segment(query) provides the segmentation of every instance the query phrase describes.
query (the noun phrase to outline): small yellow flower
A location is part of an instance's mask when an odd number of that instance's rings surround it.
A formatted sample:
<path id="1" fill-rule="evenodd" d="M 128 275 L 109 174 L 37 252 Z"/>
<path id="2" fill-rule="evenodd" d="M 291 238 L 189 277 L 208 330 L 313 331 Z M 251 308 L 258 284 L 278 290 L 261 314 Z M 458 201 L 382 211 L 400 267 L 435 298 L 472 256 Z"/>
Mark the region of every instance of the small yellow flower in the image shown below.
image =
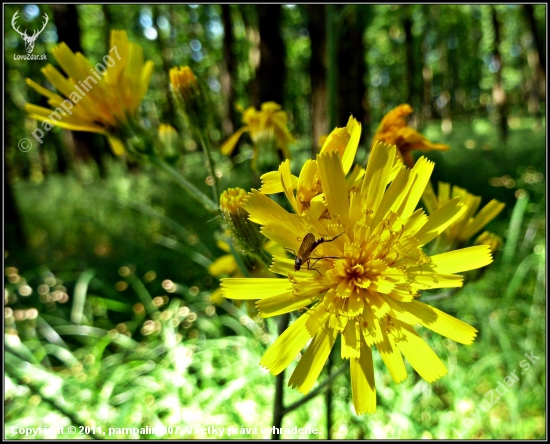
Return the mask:
<path id="1" fill-rule="evenodd" d="M 505 206 L 505 204 L 493 199 L 476 214 L 481 202 L 481 197 L 470 194 L 464 189 L 454 185 L 451 192 L 451 186 L 447 183 L 439 182 L 438 187 L 438 196 L 436 196 L 431 183 L 428 183 L 422 197 L 423 202 L 426 207 L 428 213 L 432 214 L 445 205 L 451 199 L 459 198 L 467 207 L 467 209 L 462 216 L 452 223 L 444 232 L 444 238 L 446 239 L 448 248 L 455 247 L 462 244 L 476 234 L 499 214 Z"/>
<path id="2" fill-rule="evenodd" d="M 139 106 L 148 88 L 154 65 L 151 61 L 144 62 L 142 48 L 137 44 L 129 43 L 126 31 L 113 31 L 111 33 L 109 57 L 104 59 L 106 70 L 102 73 L 103 68 L 93 65 L 80 53 L 73 53 L 65 43 L 61 43 L 52 51 L 55 58 L 67 76 L 66 77 L 50 64 L 41 70 L 46 77 L 64 96 L 61 96 L 48 90 L 30 79 L 26 80 L 27 84 L 47 98 L 51 109 L 27 103 L 25 107 L 30 117 L 43 122 L 47 130 L 54 126 L 76 131 L 83 131 L 103 134 L 108 137 L 113 152 L 118 155 L 124 153 L 124 146 L 116 134 L 127 122 L 135 117 Z"/>
<path id="3" fill-rule="evenodd" d="M 260 147 L 268 149 L 275 147 L 281 151 L 284 159 L 290 159 L 289 144 L 293 143 L 294 139 L 287 127 L 288 118 L 286 112 L 282 110 L 280 105 L 274 102 L 266 102 L 261 105 L 261 110 L 257 110 L 253 107 L 242 110 L 244 127 L 238 130 L 225 141 L 221 147 L 221 152 L 226 155 L 230 155 L 233 151 L 241 135 L 245 132 L 249 132 L 250 136 L 254 145 L 254 160 L 258 157 Z"/>
<path id="4" fill-rule="evenodd" d="M 357 190 L 350 192 L 346 177 L 347 160 L 342 161 L 340 149 L 328 150 L 317 156 L 316 163 L 324 198 L 297 214 L 291 214 L 263 194 L 255 190 L 249 194 L 244 207 L 250 214 L 250 219 L 262 226 L 262 233 L 282 247 L 298 251 L 302 240 L 309 232 L 317 239 L 337 239 L 319 244 L 311 256 L 321 258 L 311 270 L 305 262 L 299 271 L 295 271 L 294 260 L 285 255 L 275 256 L 270 270 L 289 279 L 241 278 L 222 279 L 222 289 L 226 298 L 248 300 L 259 299 L 256 305 L 263 318 L 299 310 L 307 309 L 270 347 L 260 362 L 274 374 L 282 372 L 312 339 L 288 383 L 303 393 L 310 391 L 321 372 L 339 333 L 341 337 L 341 357 L 350 360 L 353 401 L 357 414 L 375 412 L 376 402 L 372 349 L 376 347 L 397 384 L 406 379 L 407 373 L 402 354 L 425 380 L 432 382 L 447 374 L 446 367 L 415 330 L 414 325 L 419 324 L 460 343 L 471 344 L 477 333 L 473 327 L 417 300 L 422 289 L 461 287 L 463 279 L 458 273 L 482 267 L 492 262 L 489 246 L 477 246 L 429 257 L 421 248 L 440 234 L 467 210 L 457 197 L 428 217 L 421 209 L 415 211 L 435 164 L 422 157 L 411 170 L 403 166 L 391 181 L 397 147 L 375 143 L 365 173 Z"/>
<path id="5" fill-rule="evenodd" d="M 449 149 L 448 145 L 432 143 L 414 129 L 407 126 L 406 117 L 413 112 L 411 106 L 407 104 L 402 104 L 387 113 L 382 120 L 373 138 L 373 144 L 379 141 L 381 141 L 398 146 L 398 152 L 405 164 L 412 168 L 414 164 L 414 160 L 412 154 L 412 150 L 421 151 L 429 151 L 436 150 L 445 151 Z"/>

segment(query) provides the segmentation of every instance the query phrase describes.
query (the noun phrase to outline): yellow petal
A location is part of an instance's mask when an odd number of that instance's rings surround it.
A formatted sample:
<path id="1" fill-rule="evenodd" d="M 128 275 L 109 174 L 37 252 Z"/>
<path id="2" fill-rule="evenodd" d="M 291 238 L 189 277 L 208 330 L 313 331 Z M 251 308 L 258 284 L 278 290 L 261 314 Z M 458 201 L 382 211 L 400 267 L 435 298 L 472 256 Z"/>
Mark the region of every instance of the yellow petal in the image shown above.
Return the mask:
<path id="1" fill-rule="evenodd" d="M 406 196 L 407 196 L 407 185 L 410 180 L 410 172 L 407 167 L 402 167 L 384 194 L 372 221 L 372 226 L 376 226 L 386 215 L 388 211 L 397 212 Z"/>
<path id="2" fill-rule="evenodd" d="M 372 354 L 371 348 L 362 341 L 361 353 L 359 358 L 352 358 L 350 362 L 350 368 L 352 391 L 354 406 L 357 415 L 361 415 L 367 413 L 371 414 L 375 412 L 376 408 L 376 395 Z"/>
<path id="3" fill-rule="evenodd" d="M 291 230 L 295 233 L 295 236 L 299 236 L 303 233 L 305 226 L 302 220 L 299 216 L 292 214 L 288 212 L 268 197 L 253 189 L 242 206 L 250 213 L 249 219 L 253 222 L 266 225 L 270 222 L 274 222 Z"/>
<path id="4" fill-rule="evenodd" d="M 365 175 L 362 186 L 361 193 L 363 200 L 362 207 L 371 215 L 367 220 L 372 220 L 374 215 L 378 212 L 378 208 L 382 199 L 387 183 L 387 179 L 392 167 L 396 149 L 395 145 L 391 145 L 381 142 L 376 142 L 372 149 L 368 162 Z"/>
<path id="5" fill-rule="evenodd" d="M 120 139 L 115 137 L 110 136 L 108 137 L 107 137 L 109 144 L 114 154 L 118 156 L 123 155 L 125 152 L 125 148 L 123 143 Z"/>
<path id="6" fill-rule="evenodd" d="M 306 307 L 318 299 L 320 298 L 318 294 L 311 295 L 311 294 L 302 295 L 291 291 L 290 292 L 284 293 L 277 296 L 266 298 L 257 302 L 256 305 L 261 317 L 265 318 L 275 316 L 286 313 Z"/>
<path id="7" fill-rule="evenodd" d="M 477 330 L 471 326 L 437 309 L 419 301 L 415 301 L 403 303 L 398 301 L 393 300 L 389 297 L 383 296 L 385 301 L 392 307 L 391 316 L 403 322 L 413 326 L 420 324 L 433 331 L 457 342 L 468 345 L 472 343 L 476 336 Z"/>
<path id="8" fill-rule="evenodd" d="M 229 299 L 246 300 L 251 300 L 264 299 L 282 294 L 292 290 L 292 284 L 285 279 L 269 278 L 226 278 L 221 280 L 221 285 L 224 296 Z"/>
<path id="9" fill-rule="evenodd" d="M 249 129 L 247 126 L 243 127 L 238 130 L 233 134 L 224 142 L 220 148 L 220 151 L 225 155 L 230 155 L 233 151 L 240 137 L 244 132 L 249 131 Z"/>
<path id="10" fill-rule="evenodd" d="M 316 305 L 308 310 L 308 314 L 310 315 L 309 319 L 307 320 L 306 327 L 312 337 L 325 325 L 330 313 L 325 310 L 324 304 L 321 302 Z"/>
<path id="11" fill-rule="evenodd" d="M 270 370 L 272 374 L 276 375 L 282 372 L 296 357 L 312 336 L 305 327 L 306 323 L 310 316 L 308 311 L 299 317 L 295 322 L 290 325 L 268 349 L 260 361 L 260 365 Z"/>
<path id="12" fill-rule="evenodd" d="M 333 221 L 338 220 L 347 230 L 349 219 L 349 203 L 347 186 L 344 173 L 337 153 L 330 153 L 317 155 L 317 163 L 325 197 L 330 215 Z"/>
<path id="13" fill-rule="evenodd" d="M 261 176 L 262 186 L 259 191 L 263 194 L 267 194 L 266 195 L 279 193 L 284 191 L 282 185 L 279 171 L 273 171 L 264 174 Z"/>
<path id="14" fill-rule="evenodd" d="M 303 395 L 310 391 L 318 377 L 328 357 L 336 339 L 336 333 L 325 325 L 325 327 L 317 333 L 300 360 L 289 381 L 288 385 L 293 388 L 297 388 Z"/>
<path id="15" fill-rule="evenodd" d="M 411 171 L 411 176 L 413 180 L 409 193 L 404 202 L 404 206 L 400 216 L 405 218 L 409 217 L 415 210 L 429 181 L 431 175 L 435 164 L 424 157 L 421 157 L 416 163 Z"/>
<path id="16" fill-rule="evenodd" d="M 438 206 L 437 197 L 430 181 L 426 187 L 422 196 L 422 201 L 424 204 L 428 213 L 431 214 L 437 210 Z"/>
<path id="17" fill-rule="evenodd" d="M 352 359 L 359 358 L 361 350 L 360 349 L 361 335 L 359 329 L 359 325 L 355 320 L 350 320 L 347 324 L 342 335 L 341 342 L 341 359 Z"/>
<path id="18" fill-rule="evenodd" d="M 391 320 L 395 326 L 391 328 L 391 334 L 397 346 L 412 366 L 422 378 L 429 382 L 433 382 L 447 374 L 447 369 L 435 353 L 416 332 L 413 327 L 396 319 Z"/>
<path id="19" fill-rule="evenodd" d="M 461 216 L 464 211 L 466 211 L 466 207 L 461 202 L 460 198 L 453 199 L 429 216 L 428 221 L 419 231 L 415 237 L 420 241 L 421 245 L 425 245 L 440 234 L 450 225 Z"/>
<path id="20" fill-rule="evenodd" d="M 463 283 L 463 277 L 459 275 L 447 274 L 441 274 L 428 271 L 426 272 L 407 272 L 407 277 L 409 280 L 409 285 L 422 290 L 441 288 L 455 288 L 462 287 Z"/>
<path id="21" fill-rule="evenodd" d="M 472 343 L 475 339 L 477 330 L 473 327 L 466 323 L 437 309 L 419 301 L 414 301 L 403 306 L 412 314 L 418 318 L 420 324 L 439 334 L 460 343 L 468 345 Z"/>
<path id="22" fill-rule="evenodd" d="M 477 269 L 492 263 L 491 248 L 487 245 L 480 245 L 452 251 L 429 257 L 432 263 L 428 264 L 435 272 L 445 274 L 462 272 Z M 415 271 L 420 268 L 418 266 L 409 268 L 408 271 Z"/>
<path id="23" fill-rule="evenodd" d="M 374 345 L 382 341 L 383 339 L 382 333 L 379 321 L 375 317 L 373 312 L 367 303 L 364 309 L 363 313 L 362 330 L 363 336 L 368 346 Z"/>
<path id="24" fill-rule="evenodd" d="M 237 264 L 232 254 L 221 256 L 221 257 L 217 259 L 209 266 L 208 271 L 210 275 L 217 277 L 217 276 L 228 275 L 232 274 L 233 272 L 237 270 Z"/>
<path id="25" fill-rule="evenodd" d="M 350 115 L 346 129 L 349 135 L 350 133 L 350 138 L 343 153 L 341 161 L 344 174 L 345 176 L 349 172 L 353 164 L 358 146 L 361 134 L 361 124 L 357 122 L 357 120 Z"/>
<path id="26" fill-rule="evenodd" d="M 395 383 L 399 384 L 407 378 L 407 371 L 400 352 L 392 337 L 387 335 L 384 330 L 380 330 L 384 340 L 376 344 L 378 350 Z"/>
<path id="27" fill-rule="evenodd" d="M 287 198 L 295 213 L 301 213 L 299 211 L 294 193 L 295 187 L 293 181 L 293 176 L 290 170 L 290 162 L 288 159 L 280 164 L 279 169 L 280 177 L 283 189 Z"/>
<path id="28" fill-rule="evenodd" d="M 465 229 L 460 236 L 460 240 L 466 240 L 473 236 L 498 215 L 502 211 L 505 206 L 505 204 L 499 202 L 493 199 L 469 222 Z"/>

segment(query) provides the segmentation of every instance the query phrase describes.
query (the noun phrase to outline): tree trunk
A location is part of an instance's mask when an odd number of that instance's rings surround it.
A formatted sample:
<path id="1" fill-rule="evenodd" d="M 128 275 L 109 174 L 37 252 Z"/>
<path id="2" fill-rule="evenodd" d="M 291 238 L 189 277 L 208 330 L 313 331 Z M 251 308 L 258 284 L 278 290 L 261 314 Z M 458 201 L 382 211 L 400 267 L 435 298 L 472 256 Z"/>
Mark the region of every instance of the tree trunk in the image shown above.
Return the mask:
<path id="1" fill-rule="evenodd" d="M 491 6 L 492 21 L 494 32 L 493 63 L 497 64 L 497 69 L 495 73 L 495 82 L 493 86 L 493 93 L 492 91 L 493 100 L 497 108 L 498 117 L 501 134 L 503 140 L 507 140 L 508 127 L 507 122 L 506 95 L 502 83 L 502 58 L 500 52 L 500 44 L 501 40 L 500 29 L 500 25 L 498 21 L 497 12 L 495 7 Z"/>
<path id="2" fill-rule="evenodd" d="M 81 32 L 78 23 L 78 12 L 75 4 L 57 4 L 51 6 L 53 10 L 54 20 L 57 29 L 58 41 L 66 43 L 73 52 L 82 52 L 81 41 Z M 102 150 L 105 146 L 104 140 L 100 135 L 76 131 L 71 131 L 75 155 L 76 158 L 81 158 L 87 161 L 92 160 L 97 164 L 100 175 L 104 178 L 105 172 L 105 168 L 101 156 Z M 67 170 L 67 157 L 60 140 L 55 144 L 56 153 L 58 161 L 57 170 L 63 173 Z"/>
<path id="3" fill-rule="evenodd" d="M 432 94 L 433 78 L 433 71 L 427 63 L 428 57 L 430 50 L 430 43 L 424 32 L 421 46 L 422 56 L 422 104 L 422 117 L 428 120 L 432 118 L 433 114 Z M 423 12 L 426 19 L 427 25 L 428 30 L 432 24 L 431 11 L 429 5 L 423 5 Z"/>
<path id="4" fill-rule="evenodd" d="M 412 18 L 411 13 L 412 5 L 405 5 L 403 8 L 403 23 L 402 23 L 405 35 L 406 65 L 407 68 L 406 79 L 408 90 L 406 102 L 414 108 L 416 103 L 416 90 L 415 86 L 416 70 L 414 52 L 412 29 Z"/>
<path id="5" fill-rule="evenodd" d="M 326 37 L 326 25 L 325 8 L 321 5 L 305 5 L 309 20 L 308 26 L 310 38 L 311 50 L 311 55 L 309 68 L 311 84 L 311 113 L 312 155 L 315 156 L 318 151 L 318 143 L 321 136 L 329 133 L 327 91 L 327 77 L 326 72 L 327 68 Z"/>
<path id="6" fill-rule="evenodd" d="M 258 23 L 260 58 L 259 66 L 252 87 L 252 95 L 254 104 L 258 109 L 263 102 L 272 101 L 282 105 L 284 96 L 283 90 L 285 73 L 285 47 L 282 39 L 280 27 L 281 23 L 281 5 L 257 5 Z"/>
<path id="7" fill-rule="evenodd" d="M 365 124 L 365 78 L 366 66 L 365 51 L 363 41 L 364 22 L 363 17 L 363 7 L 352 6 L 353 10 L 346 10 L 346 14 L 340 26 L 342 31 L 338 37 L 338 67 L 340 68 L 338 74 L 338 115 L 337 126 L 345 126 L 351 114 L 361 123 Z M 339 8 L 339 12 L 343 9 Z"/>
<path id="8" fill-rule="evenodd" d="M 523 4 L 524 10 L 527 17 L 528 24 L 530 28 L 538 55 L 541 69 L 545 77 L 546 71 L 546 60 L 544 44 L 544 38 L 539 34 L 534 13 L 534 9 L 532 4 Z"/>
<path id="9" fill-rule="evenodd" d="M 224 101 L 226 104 L 222 121 L 223 130 L 226 136 L 232 134 L 239 125 L 240 120 L 235 110 L 235 91 L 234 82 L 237 75 L 237 65 L 233 48 L 235 40 L 233 34 L 233 22 L 231 12 L 231 6 L 228 4 L 221 4 L 222 14 L 222 19 L 224 30 L 223 54 L 225 65 L 221 73 L 221 84 Z"/>

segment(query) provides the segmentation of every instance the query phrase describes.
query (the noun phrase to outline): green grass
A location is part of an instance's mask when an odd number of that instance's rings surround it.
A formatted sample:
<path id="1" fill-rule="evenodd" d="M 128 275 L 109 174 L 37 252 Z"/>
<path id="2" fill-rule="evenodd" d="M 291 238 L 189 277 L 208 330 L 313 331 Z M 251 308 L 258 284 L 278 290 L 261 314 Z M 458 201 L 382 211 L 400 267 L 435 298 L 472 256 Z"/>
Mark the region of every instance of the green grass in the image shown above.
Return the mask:
<path id="1" fill-rule="evenodd" d="M 188 427 L 257 428 L 256 433 L 232 434 L 229 438 L 267 438 L 271 422 L 275 378 L 258 365 L 262 355 L 277 333 L 274 320 L 252 319 L 238 308 L 213 306 L 208 298 L 217 285 L 204 266 L 223 253 L 215 246 L 217 223 L 193 204 L 163 175 L 147 169 L 133 174 L 112 162 L 107 179 L 99 179 L 93 172 L 66 176 L 50 175 L 38 184 L 21 181 L 13 185 L 29 246 L 7 252 L 6 271 L 5 352 L 5 425 L 7 439 L 23 438 L 11 429 L 55 424 L 63 433 L 52 432 L 51 438 L 91 438 L 93 433 L 76 436 L 68 432 L 69 425 L 101 426 L 109 439 L 109 428 L 157 426 L 156 435 L 111 434 L 110 438 L 214 438 L 200 433 L 180 434 Z M 374 355 L 378 403 L 376 414 L 358 417 L 353 412 L 348 371 L 333 383 L 333 437 L 342 439 L 419 438 L 456 439 L 546 439 L 545 272 L 545 208 L 544 182 L 531 180 L 537 172 L 543 172 L 544 131 L 536 132 L 525 118 L 502 146 L 491 126 L 458 122 L 448 137 L 432 125 L 423 132 L 433 140 L 451 144 L 451 152 L 428 154 L 436 162 L 435 179 L 445 179 L 487 199 L 497 198 L 507 203 L 507 208 L 489 228 L 506 239 L 493 264 L 453 296 L 430 301 L 434 306 L 471 324 L 480 331 L 472 346 L 460 345 L 423 329 L 418 330 L 449 369 L 446 376 L 433 384 L 426 383 L 409 367 L 409 378 L 396 386 L 376 351 Z M 285 416 L 283 427 L 318 428 L 318 435 L 283 435 L 283 438 L 326 438 L 325 407 L 323 395 Z M 233 167 L 226 161 L 221 163 L 223 187 L 238 185 L 249 188 L 258 180 L 249 174 L 247 160 Z M 186 156 L 186 175 L 202 187 L 200 156 Z M 519 379 L 497 400 L 496 389 L 514 370 Z M 489 185 L 490 178 L 507 175 L 515 181 L 512 187 Z M 298 391 L 285 390 L 285 405 L 302 398 Z M 525 371 L 526 352 L 541 357 Z M 163 435 L 157 431 L 160 425 L 181 427 Z M 530 197 L 517 199 L 519 187 Z M 469 140 L 476 142 L 473 150 L 465 147 Z M 493 394 L 491 406 L 483 403 Z M 426 292 L 423 299 L 439 295 Z M 341 363 L 337 349 L 335 367 Z"/>

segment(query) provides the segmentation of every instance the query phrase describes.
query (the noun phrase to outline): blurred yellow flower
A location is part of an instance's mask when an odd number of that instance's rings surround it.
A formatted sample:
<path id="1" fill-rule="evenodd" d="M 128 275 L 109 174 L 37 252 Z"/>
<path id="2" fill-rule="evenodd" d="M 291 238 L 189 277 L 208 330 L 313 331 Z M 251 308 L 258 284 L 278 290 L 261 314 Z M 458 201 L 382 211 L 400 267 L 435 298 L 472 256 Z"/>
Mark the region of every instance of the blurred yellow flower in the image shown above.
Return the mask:
<path id="1" fill-rule="evenodd" d="M 290 155 L 289 144 L 293 143 L 294 139 L 287 127 L 287 113 L 283 111 L 281 105 L 274 102 L 266 102 L 261 105 L 261 110 L 257 110 L 253 107 L 250 107 L 245 110 L 239 108 L 243 115 L 243 122 L 245 126 L 239 129 L 224 142 L 221 147 L 221 152 L 226 155 L 230 155 L 233 151 L 241 135 L 245 132 L 249 132 L 251 138 L 254 146 L 254 161 L 256 160 L 261 149 L 279 149 L 285 159 L 290 159 Z"/>
<path id="2" fill-rule="evenodd" d="M 158 130 L 158 134 L 161 145 L 163 151 L 164 157 L 169 158 L 173 158 L 177 156 L 178 148 L 179 136 L 175 128 L 168 124 L 160 124 Z"/>
<path id="3" fill-rule="evenodd" d="M 382 120 L 373 138 L 373 144 L 379 141 L 381 141 L 398 146 L 398 152 L 405 164 L 412 168 L 414 164 L 414 160 L 412 154 L 412 150 L 421 151 L 429 151 L 436 150 L 445 151 L 449 149 L 449 145 L 437 144 L 431 142 L 412 128 L 408 127 L 405 117 L 414 112 L 409 104 L 402 104 L 387 113 Z"/>
<path id="4" fill-rule="evenodd" d="M 345 176 L 350 167 L 342 150 L 346 137 L 339 131 L 340 142 L 320 154 L 316 158 L 317 172 L 325 198 L 293 215 L 255 189 L 243 205 L 253 222 L 260 224 L 264 235 L 286 249 L 298 251 L 305 236 L 310 232 L 317 241 L 324 238 L 325 242 L 317 243 L 311 258 L 319 258 L 312 270 L 306 261 L 298 271 L 294 260 L 284 255 L 275 255 L 270 270 L 289 279 L 241 278 L 222 278 L 222 290 L 226 299 L 259 300 L 256 305 L 262 317 L 271 317 L 298 310 L 307 310 L 270 346 L 260 363 L 274 374 L 280 374 L 312 340 L 288 382 L 304 394 L 311 390 L 323 367 L 339 334 L 341 338 L 341 357 L 350 360 L 353 402 L 357 414 L 374 413 L 376 402 L 372 349 L 375 345 L 396 383 L 404 381 L 408 374 L 401 354 L 426 381 L 433 382 L 448 373 L 443 363 L 414 329 L 419 324 L 460 343 L 471 344 L 477 333 L 473 327 L 417 300 L 421 290 L 462 287 L 463 278 L 458 273 L 482 267 L 492 262 L 489 246 L 477 246 L 429 257 L 421 248 L 440 234 L 466 211 L 466 206 L 456 197 L 428 217 L 421 209 L 415 211 L 435 164 L 422 157 L 411 170 L 404 166 L 391 181 L 397 147 L 383 143 L 375 143 L 360 186 L 351 193 Z"/>
<path id="5" fill-rule="evenodd" d="M 481 235 L 478 236 L 474 242 L 474 245 L 488 245 L 493 253 L 496 253 L 502 244 L 502 238 L 488 231 L 484 231 Z"/>
<path id="6" fill-rule="evenodd" d="M 438 187 L 438 194 L 436 197 L 432 184 L 428 183 L 422 197 L 422 200 L 429 214 L 433 214 L 447 203 L 451 199 L 459 198 L 467 207 L 466 211 L 446 229 L 442 238 L 446 239 L 446 247 L 451 248 L 462 244 L 476 234 L 500 213 L 506 205 L 494 199 L 493 199 L 475 215 L 481 203 L 481 197 L 470 194 L 464 189 L 454 185 L 451 192 L 451 187 L 449 183 L 439 182 Z"/>
<path id="7" fill-rule="evenodd" d="M 30 79 L 26 80 L 27 84 L 41 94 L 48 98 L 48 103 L 54 110 L 28 103 L 25 108 L 30 117 L 42 121 L 46 131 L 55 126 L 76 131 L 94 132 L 106 135 L 115 154 L 119 155 L 124 153 L 124 146 L 117 136 L 118 130 L 125 126 L 129 120 L 134 118 L 141 102 L 147 91 L 153 70 L 152 61 L 143 62 L 143 49 L 137 44 L 129 43 L 126 31 L 112 31 L 111 33 L 109 54 L 103 58 L 104 65 L 99 63 L 94 66 L 80 53 L 73 53 L 65 43 L 61 43 L 52 51 L 55 58 L 67 76 L 67 78 L 51 65 L 47 65 L 42 71 L 51 84 L 57 88 L 63 96 L 54 93 Z"/>
<path id="8" fill-rule="evenodd" d="M 194 93 L 194 91 L 198 86 L 197 80 L 191 68 L 187 66 L 177 67 L 171 69 L 169 73 L 171 83 L 174 91 L 180 94 L 184 97 L 186 97 Z"/>

